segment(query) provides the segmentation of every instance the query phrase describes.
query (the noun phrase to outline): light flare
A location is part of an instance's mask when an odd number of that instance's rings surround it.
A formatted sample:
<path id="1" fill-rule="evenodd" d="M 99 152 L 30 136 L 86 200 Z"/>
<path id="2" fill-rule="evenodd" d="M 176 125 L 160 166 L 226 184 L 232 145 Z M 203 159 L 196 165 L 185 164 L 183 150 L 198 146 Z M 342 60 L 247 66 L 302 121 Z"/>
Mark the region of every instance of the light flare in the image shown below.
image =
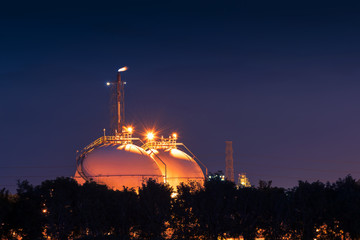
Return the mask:
<path id="1" fill-rule="evenodd" d="M 123 72 L 129 69 L 127 68 L 129 67 L 125 66 L 123 67 L 119 69 L 118 68 L 118 72 Z"/>
<path id="2" fill-rule="evenodd" d="M 156 137 L 155 136 L 153 132 L 148 132 L 146 136 L 147 139 L 151 141 L 152 140 Z"/>

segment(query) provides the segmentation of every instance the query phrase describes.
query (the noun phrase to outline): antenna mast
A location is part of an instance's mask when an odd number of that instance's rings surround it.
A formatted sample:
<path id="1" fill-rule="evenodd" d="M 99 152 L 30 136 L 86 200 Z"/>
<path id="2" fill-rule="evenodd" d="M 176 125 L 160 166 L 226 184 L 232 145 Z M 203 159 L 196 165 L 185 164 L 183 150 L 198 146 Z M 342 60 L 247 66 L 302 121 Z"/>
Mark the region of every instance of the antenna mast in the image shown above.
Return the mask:
<path id="1" fill-rule="evenodd" d="M 112 113 L 114 113 L 112 116 L 111 128 L 113 129 L 114 133 L 114 135 L 121 135 L 123 131 L 123 129 L 125 118 L 125 106 L 124 89 L 124 85 L 127 83 L 122 81 L 121 76 L 121 72 L 123 72 L 127 70 L 126 66 L 119 69 L 117 75 L 117 79 L 116 83 L 111 84 L 115 87 L 114 92 L 114 97 L 111 98 L 115 101 L 111 104 L 112 106 Z"/>
<path id="2" fill-rule="evenodd" d="M 117 83 L 117 133 L 122 133 L 122 129 L 125 116 L 124 111 L 124 85 L 122 81 L 121 80 L 121 76 L 120 72 L 118 72 Z"/>

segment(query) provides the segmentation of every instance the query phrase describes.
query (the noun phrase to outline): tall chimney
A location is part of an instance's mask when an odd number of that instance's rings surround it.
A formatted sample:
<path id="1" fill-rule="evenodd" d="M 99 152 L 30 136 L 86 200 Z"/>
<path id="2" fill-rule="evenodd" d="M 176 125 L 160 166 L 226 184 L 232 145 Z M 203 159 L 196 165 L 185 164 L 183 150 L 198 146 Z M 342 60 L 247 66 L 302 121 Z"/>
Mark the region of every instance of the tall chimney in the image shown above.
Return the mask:
<path id="1" fill-rule="evenodd" d="M 226 155 L 225 159 L 226 165 L 225 176 L 227 180 L 234 182 L 234 177 L 233 160 L 233 154 L 232 141 L 225 141 L 226 145 L 225 153 Z"/>

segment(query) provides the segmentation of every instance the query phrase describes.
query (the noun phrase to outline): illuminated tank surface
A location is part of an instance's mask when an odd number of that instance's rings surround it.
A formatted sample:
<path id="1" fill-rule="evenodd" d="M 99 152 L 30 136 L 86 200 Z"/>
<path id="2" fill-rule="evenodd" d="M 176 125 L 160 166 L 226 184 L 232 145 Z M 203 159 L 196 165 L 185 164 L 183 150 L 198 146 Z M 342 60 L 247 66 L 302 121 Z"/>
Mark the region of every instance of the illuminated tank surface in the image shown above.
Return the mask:
<path id="1" fill-rule="evenodd" d="M 142 185 L 147 179 L 151 178 L 160 182 L 163 181 L 163 177 L 158 165 L 143 149 L 135 145 L 131 144 L 122 145 L 118 144 L 104 144 L 87 153 L 81 165 L 81 170 L 86 177 L 98 183 L 107 185 L 109 188 L 117 190 L 122 190 L 123 186 L 136 189 Z M 76 172 L 75 177 L 79 184 L 84 183 L 84 179 L 80 177 L 78 172 Z"/>
<path id="2" fill-rule="evenodd" d="M 190 181 L 194 181 L 202 184 L 205 178 L 203 172 L 200 167 L 194 159 L 184 152 L 178 149 L 174 148 L 167 148 L 165 149 L 161 148 L 159 149 L 151 149 L 151 151 L 148 151 L 150 154 L 158 164 L 163 174 L 165 175 L 165 168 L 164 164 L 159 160 L 161 159 L 166 165 L 167 177 L 167 181 L 176 191 L 176 186 L 182 182 L 187 183 Z"/>

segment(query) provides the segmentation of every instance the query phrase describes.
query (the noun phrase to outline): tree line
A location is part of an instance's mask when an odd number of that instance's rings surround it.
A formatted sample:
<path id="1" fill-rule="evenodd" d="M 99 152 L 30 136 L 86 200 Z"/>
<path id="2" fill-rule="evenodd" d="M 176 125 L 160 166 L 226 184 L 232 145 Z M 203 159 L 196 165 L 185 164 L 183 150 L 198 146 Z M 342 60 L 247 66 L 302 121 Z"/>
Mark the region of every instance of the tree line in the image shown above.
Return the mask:
<path id="1" fill-rule="evenodd" d="M 25 181 L 19 182 L 16 194 L 11 194 L 5 189 L 0 190 L 0 239 L 18 239 L 31 240 L 40 239 L 73 240 L 103 239 L 221 239 L 242 237 L 246 240 L 251 240 L 260 237 L 273 240 L 280 239 L 308 240 L 313 239 L 360 239 L 360 183 L 349 176 L 332 183 L 310 182 L 299 181 L 298 185 L 290 189 L 272 187 L 270 182 L 261 181 L 257 187 L 239 188 L 232 182 L 215 177 L 208 180 L 201 186 L 195 183 L 183 184 L 177 187 L 176 194 L 170 186 L 150 180 L 145 183 L 137 191 L 125 188 L 121 191 L 115 191 L 91 181 L 79 186 L 74 179 L 61 177 L 54 180 L 46 180 L 36 187 Z"/>

